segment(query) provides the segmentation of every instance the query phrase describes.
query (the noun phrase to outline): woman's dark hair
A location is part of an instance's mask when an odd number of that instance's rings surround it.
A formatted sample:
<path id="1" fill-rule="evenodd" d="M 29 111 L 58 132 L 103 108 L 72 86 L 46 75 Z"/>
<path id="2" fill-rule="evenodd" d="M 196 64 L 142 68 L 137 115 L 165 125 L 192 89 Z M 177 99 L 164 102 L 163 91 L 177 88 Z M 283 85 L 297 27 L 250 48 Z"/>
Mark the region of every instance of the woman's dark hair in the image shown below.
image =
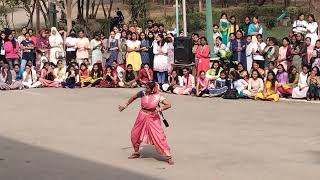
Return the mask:
<path id="1" fill-rule="evenodd" d="M 218 75 L 221 67 L 221 65 L 218 60 L 214 60 L 216 61 L 213 61 L 211 68 L 212 69 L 214 69 L 214 64 L 218 64 L 218 66 L 216 70 L 215 75 L 216 77 Z"/>
<path id="2" fill-rule="evenodd" d="M 241 33 L 242 38 L 244 36 L 242 31 L 241 30 L 237 30 L 236 33 L 237 35 L 237 33 Z"/>
<path id="3" fill-rule="evenodd" d="M 71 29 L 69 33 L 68 37 L 76 38 L 77 37 L 76 32 L 74 29 Z"/>
<path id="4" fill-rule="evenodd" d="M 46 66 L 51 64 L 48 62 L 44 62 L 42 70 L 43 69 L 45 69 L 45 65 Z"/>
<path id="5" fill-rule="evenodd" d="M 147 85 L 153 93 L 155 86 L 156 88 L 156 83 L 152 81 L 150 81 L 146 83 L 146 87 Z"/>
<path id="6" fill-rule="evenodd" d="M 308 17 L 311 17 L 313 20 L 313 22 L 316 22 L 316 20 L 313 14 L 309 14 Z"/>
<path id="7" fill-rule="evenodd" d="M 245 70 L 245 65 L 244 67 L 243 63 L 240 62 L 240 63 L 239 62 L 236 69 L 239 70 L 238 67 L 240 65 L 244 68 L 242 69 Z M 253 61 L 253 63 L 257 63 L 258 64 L 256 61 Z"/>
<path id="8" fill-rule="evenodd" d="M 280 64 L 276 67 L 280 67 L 279 66 L 283 69 L 283 72 L 287 72 L 286 71 L 283 65 L 284 64 Z M 279 73 L 278 71 L 277 74 Z"/>
<path id="9" fill-rule="evenodd" d="M 268 37 L 269 41 L 273 42 L 275 44 L 273 45 L 278 45 L 278 42 L 276 38 L 272 37 Z"/>
<path id="10" fill-rule="evenodd" d="M 132 64 L 128 64 L 127 66 L 127 70 L 130 66 L 132 68 L 133 67 Z"/>
<path id="11" fill-rule="evenodd" d="M 258 78 L 262 78 L 262 77 L 258 70 L 252 70 L 251 74 L 251 78 L 253 78 L 252 74 L 253 76 L 253 72 L 256 72 L 258 74 Z"/>
<path id="12" fill-rule="evenodd" d="M 275 88 L 276 81 L 277 81 L 275 73 L 273 71 L 269 71 L 267 75 L 267 79 L 269 82 L 268 76 L 271 74 L 273 78 L 272 77 L 271 84 L 271 88 Z"/>
<path id="13" fill-rule="evenodd" d="M 87 65 L 85 63 L 81 63 L 80 66 L 80 70 L 81 68 L 81 66 L 85 66 L 87 69 Z"/>
<path id="14" fill-rule="evenodd" d="M 228 77 L 227 71 L 223 70 L 222 70 L 220 74 L 221 77 L 221 74 L 225 74 L 226 77 L 224 78 L 227 79 Z"/>
<path id="15" fill-rule="evenodd" d="M 145 32 L 141 32 L 139 37 L 140 39 L 141 40 L 142 40 L 141 35 L 144 34 L 144 38 L 146 39 L 147 38 Z"/>
<path id="16" fill-rule="evenodd" d="M 98 68 L 97 72 L 95 73 L 97 73 L 97 77 L 102 77 L 102 68 L 99 64 L 101 63 L 95 63 L 92 68 L 91 73 L 90 71 L 90 76 L 93 77 L 95 72 L 94 70 L 94 66 L 97 66 Z"/>
<path id="17" fill-rule="evenodd" d="M 157 42 L 157 43 L 159 46 L 163 46 L 165 43 L 165 42 L 163 34 L 158 34 L 158 35 L 161 39 L 162 40 Z"/>
<path id="18" fill-rule="evenodd" d="M 219 29 L 219 25 L 217 24 L 213 24 L 213 27 L 218 27 Z"/>
<path id="19" fill-rule="evenodd" d="M 197 33 L 193 33 L 193 36 L 195 36 L 199 37 L 199 34 Z"/>
<path id="20" fill-rule="evenodd" d="M 297 17 L 297 20 L 299 20 L 300 16 L 304 15 L 304 13 L 299 13 Z"/>
<path id="21" fill-rule="evenodd" d="M 50 66 L 52 66 L 56 68 L 56 64 L 55 64 L 52 62 L 50 62 Z"/>
<path id="22" fill-rule="evenodd" d="M 294 66 L 291 66 L 288 71 L 288 75 L 289 83 L 293 83 L 296 78 L 296 77 L 298 73 L 293 74 L 292 71 L 293 73 L 293 69 L 298 69 Z"/>
<path id="23" fill-rule="evenodd" d="M 215 39 L 218 40 L 222 41 L 222 38 L 219 36 Z"/>
<path id="24" fill-rule="evenodd" d="M 233 77 L 235 81 L 240 79 L 241 78 L 239 73 L 237 71 L 233 70 L 232 69 L 229 73 L 229 75 L 233 76 Z"/>
<path id="25" fill-rule="evenodd" d="M 15 50 L 16 47 L 16 43 L 17 45 L 15 38 L 13 37 L 11 41 L 12 45 Z M 11 35 L 12 35 L 12 34 L 11 33 Z"/>
<path id="26" fill-rule="evenodd" d="M 319 76 L 320 75 L 320 71 L 318 67 L 316 66 L 315 66 L 310 70 L 312 71 L 314 69 L 318 70 L 317 71 L 317 76 Z"/>
<path id="27" fill-rule="evenodd" d="M 220 17 L 221 18 L 225 15 L 227 19 L 228 17 L 226 13 L 222 13 Z"/>
<path id="28" fill-rule="evenodd" d="M 263 38 L 263 35 L 262 34 L 258 34 L 257 37 Z"/>
<path id="29" fill-rule="evenodd" d="M 281 40 L 286 40 L 289 44 L 290 42 L 290 41 L 288 37 L 286 37 Z"/>
<path id="30" fill-rule="evenodd" d="M 202 73 L 207 73 L 205 71 L 201 70 L 199 73 L 199 75 Z"/>
<path id="31" fill-rule="evenodd" d="M 183 67 L 182 70 L 187 70 L 190 74 L 190 69 L 187 67 Z"/>
<path id="32" fill-rule="evenodd" d="M 84 33 L 84 29 L 83 31 L 82 29 L 78 31 L 78 33 L 82 33 L 80 32 Z"/>
<path id="33" fill-rule="evenodd" d="M 199 39 L 201 40 L 205 40 L 206 44 L 208 44 L 207 38 L 203 36 Z M 220 37 L 220 36 L 219 35 L 219 37 Z"/>

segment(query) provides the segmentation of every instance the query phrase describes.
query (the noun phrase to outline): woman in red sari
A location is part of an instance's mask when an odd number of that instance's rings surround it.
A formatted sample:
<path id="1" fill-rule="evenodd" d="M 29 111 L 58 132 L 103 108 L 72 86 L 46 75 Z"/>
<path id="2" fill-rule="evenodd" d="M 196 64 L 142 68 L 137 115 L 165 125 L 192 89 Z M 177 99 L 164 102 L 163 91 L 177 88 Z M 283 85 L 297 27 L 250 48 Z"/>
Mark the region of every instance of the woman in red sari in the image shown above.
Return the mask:
<path id="1" fill-rule="evenodd" d="M 165 157 L 168 164 L 173 165 L 174 163 L 171 156 L 170 149 L 167 143 L 165 134 L 161 126 L 161 123 L 159 113 L 170 108 L 171 108 L 171 104 L 162 96 L 158 92 L 158 88 L 156 82 L 148 82 L 145 87 L 146 89 L 131 97 L 125 105 L 120 105 L 119 110 L 120 112 L 127 108 L 130 104 L 138 98 L 141 98 L 141 109 L 139 113 L 133 128 L 131 132 L 131 141 L 134 149 L 134 153 L 128 159 L 133 159 L 140 158 L 139 148 L 141 143 L 150 144 L 154 145 L 157 151 Z M 160 102 L 163 106 L 158 108 Z"/>
<path id="2" fill-rule="evenodd" d="M 210 46 L 208 45 L 207 40 L 205 37 L 201 37 L 200 40 L 201 45 L 199 45 L 196 51 L 196 58 L 198 59 L 197 66 L 197 77 L 199 76 L 201 71 L 207 72 L 210 68 L 210 61 L 209 57 L 210 55 Z"/>

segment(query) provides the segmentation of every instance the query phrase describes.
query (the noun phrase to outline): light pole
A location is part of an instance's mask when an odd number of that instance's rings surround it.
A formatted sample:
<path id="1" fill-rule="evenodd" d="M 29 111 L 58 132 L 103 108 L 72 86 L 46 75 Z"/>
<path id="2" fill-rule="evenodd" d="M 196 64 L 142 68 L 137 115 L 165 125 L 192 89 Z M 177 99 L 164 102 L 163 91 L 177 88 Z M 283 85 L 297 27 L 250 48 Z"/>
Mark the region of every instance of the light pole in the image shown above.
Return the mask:
<path id="1" fill-rule="evenodd" d="M 183 29 L 184 33 L 183 31 L 184 37 L 187 37 L 187 27 L 186 12 L 186 0 L 182 0 L 182 7 L 183 21 Z"/>
<path id="2" fill-rule="evenodd" d="M 212 1 L 210 0 L 206 0 L 206 34 L 208 42 L 210 46 L 210 56 L 211 58 L 215 57 L 214 49 L 213 38 L 213 28 L 212 11 Z"/>
<path id="3" fill-rule="evenodd" d="M 180 34 L 179 33 L 179 0 L 176 0 L 175 4 L 176 3 L 175 5 L 176 15 L 176 35 L 178 38 Z"/>

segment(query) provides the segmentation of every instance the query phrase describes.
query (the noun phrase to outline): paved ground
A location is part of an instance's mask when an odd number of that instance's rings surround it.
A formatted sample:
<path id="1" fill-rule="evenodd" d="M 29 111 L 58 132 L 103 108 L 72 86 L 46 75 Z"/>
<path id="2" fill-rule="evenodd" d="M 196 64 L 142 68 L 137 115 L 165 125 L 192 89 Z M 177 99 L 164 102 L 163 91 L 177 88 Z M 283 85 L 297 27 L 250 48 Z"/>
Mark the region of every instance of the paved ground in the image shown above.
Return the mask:
<path id="1" fill-rule="evenodd" d="M 128 160 L 127 156 L 131 153 L 129 134 L 138 110 L 138 101 L 122 114 L 117 111 L 117 105 L 125 101 L 134 91 L 126 89 L 80 89 L 76 90 L 64 89 L 36 89 L 27 91 L 5 92 L 0 92 L 0 180 L 140 180 L 268 180 L 318 180 L 320 176 L 320 137 L 319 104 L 315 104 L 299 102 L 281 102 L 277 103 L 246 101 L 230 101 L 219 99 L 203 99 L 170 95 L 165 95 L 173 104 L 173 109 L 165 113 L 172 126 L 166 130 L 176 163 L 173 167 L 163 162 L 150 146 L 143 146 L 142 153 L 145 158 L 137 160 Z"/>

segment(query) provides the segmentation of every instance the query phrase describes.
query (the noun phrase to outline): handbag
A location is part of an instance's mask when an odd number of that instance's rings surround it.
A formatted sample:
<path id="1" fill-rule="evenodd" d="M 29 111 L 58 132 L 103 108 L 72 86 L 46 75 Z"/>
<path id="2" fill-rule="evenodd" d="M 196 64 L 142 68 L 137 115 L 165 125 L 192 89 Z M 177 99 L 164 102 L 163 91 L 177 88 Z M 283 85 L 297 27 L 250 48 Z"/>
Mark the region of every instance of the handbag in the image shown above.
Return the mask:
<path id="1" fill-rule="evenodd" d="M 228 88 L 227 90 L 222 97 L 225 99 L 238 99 L 239 97 L 239 95 L 237 89 L 233 88 L 233 81 L 231 80 L 227 80 L 227 84 Z"/>

